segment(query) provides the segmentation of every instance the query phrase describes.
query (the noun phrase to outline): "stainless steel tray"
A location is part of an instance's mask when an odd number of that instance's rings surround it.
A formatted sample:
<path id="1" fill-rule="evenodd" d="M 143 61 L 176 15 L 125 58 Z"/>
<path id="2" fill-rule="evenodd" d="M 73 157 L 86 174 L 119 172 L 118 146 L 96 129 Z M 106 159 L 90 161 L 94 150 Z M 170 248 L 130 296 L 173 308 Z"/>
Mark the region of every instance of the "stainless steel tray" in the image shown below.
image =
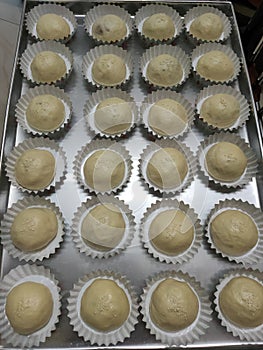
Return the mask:
<path id="1" fill-rule="evenodd" d="M 62 245 L 56 254 L 42 263 L 53 271 L 62 288 L 63 303 L 62 314 L 57 329 L 41 348 L 91 348 L 90 344 L 85 342 L 74 333 L 67 317 L 66 302 L 70 290 L 75 282 L 83 275 L 97 269 L 110 269 L 125 274 L 136 288 L 139 297 L 147 277 L 159 271 L 168 270 L 180 270 L 187 272 L 201 282 L 212 300 L 217 282 L 225 273 L 241 266 L 220 257 L 210 250 L 205 238 L 197 255 L 189 262 L 179 265 L 161 263 L 149 255 L 140 242 L 137 224 L 137 231 L 130 247 L 119 255 L 105 260 L 92 259 L 78 252 L 71 239 L 69 229 Z M 68 44 L 74 55 L 74 71 L 65 85 L 65 90 L 69 95 L 73 103 L 73 117 L 69 129 L 55 137 L 66 152 L 68 163 L 68 171 L 65 183 L 54 193 L 48 197 L 60 207 L 69 226 L 77 207 L 88 198 L 88 194 L 81 189 L 73 175 L 72 162 L 78 150 L 93 138 L 87 130 L 83 116 L 83 106 L 91 93 L 81 73 L 82 56 L 90 49 L 91 43 L 84 30 L 83 21 L 85 12 L 96 3 L 81 1 L 59 1 L 65 3 L 76 15 L 78 26 L 76 34 Z M 165 3 L 173 6 L 182 16 L 194 5 L 207 3 L 220 8 L 230 19 L 233 27 L 232 34 L 225 44 L 232 47 L 243 61 L 242 72 L 234 86 L 242 92 L 251 104 L 252 108 L 250 120 L 238 133 L 249 142 L 261 159 L 263 150 L 248 76 L 233 8 L 230 2 L 213 1 L 166 1 Z M 175 197 L 192 206 L 198 214 L 203 224 L 212 207 L 221 199 L 228 198 L 242 199 L 262 208 L 263 193 L 262 178 L 253 179 L 248 185 L 239 190 L 222 192 L 214 190 L 206 184 L 199 174 L 189 188 Z M 130 184 L 117 196 L 132 208 L 138 225 L 145 210 L 160 197 L 149 192 L 140 180 L 138 174 L 138 162 L 141 151 L 148 144 L 149 138 L 139 125 L 132 134 L 120 140 L 132 154 L 134 167 Z M 9 105 L 5 121 L 1 157 L 3 161 L 13 147 L 29 136 L 14 121 L 14 109 L 18 98 L 28 90 L 29 85 L 22 77 L 19 69 L 15 67 L 8 101 Z M 221 326 L 214 311 L 213 319 L 207 332 L 199 341 L 188 345 L 189 348 L 211 348 L 222 347 L 247 349 L 248 347 L 259 348 L 263 347 L 263 340 L 256 344 L 249 344 L 234 337 Z M 129 339 L 115 347 L 121 349 L 136 348 L 155 349 L 167 347 L 150 335 L 140 317 L 139 323 Z M 127 46 L 134 56 L 135 68 L 130 91 L 139 105 L 148 92 L 140 77 L 137 63 L 144 49 L 140 45 L 135 33 Z M 5 175 L 4 166 L 1 167 L 0 202 L 1 218 L 8 206 L 24 196 L 20 191 L 9 185 Z M 191 76 L 179 91 L 193 103 L 200 88 Z M 183 140 L 195 153 L 199 143 L 206 136 L 194 126 L 192 130 Z M 1 253 L 1 278 L 20 263 L 11 257 L 2 248 Z M 20 39 L 18 43 L 17 58 L 21 55 L 29 41 L 25 26 L 21 25 Z M 123 6 L 133 15 L 143 2 L 136 1 L 114 2 Z M 188 54 L 194 48 L 182 34 L 177 42 Z M 23 15 L 39 2 L 29 0 L 24 3 Z M 0 348 L 10 348 L 4 342 L 0 340 Z M 263 262 L 253 267 L 263 271 Z"/>

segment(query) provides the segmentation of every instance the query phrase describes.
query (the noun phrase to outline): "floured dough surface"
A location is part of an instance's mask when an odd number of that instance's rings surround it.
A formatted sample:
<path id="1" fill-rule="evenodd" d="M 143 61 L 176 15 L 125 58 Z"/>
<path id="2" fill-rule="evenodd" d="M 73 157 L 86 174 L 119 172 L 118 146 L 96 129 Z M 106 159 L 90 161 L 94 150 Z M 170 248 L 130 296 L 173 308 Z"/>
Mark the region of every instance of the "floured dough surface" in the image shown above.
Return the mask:
<path id="1" fill-rule="evenodd" d="M 39 38 L 45 40 L 60 40 L 65 38 L 69 36 L 70 34 L 70 29 L 69 25 L 65 19 L 61 16 L 56 14 L 50 13 L 40 16 L 40 17 L 37 22 L 36 29 Z"/>
<path id="2" fill-rule="evenodd" d="M 106 86 L 113 86 L 117 85 L 121 83 L 125 80 L 126 76 L 126 64 L 122 58 L 114 54 L 104 54 L 97 58 L 94 62 L 92 66 L 92 77 L 96 83 Z"/>
<path id="3" fill-rule="evenodd" d="M 31 70 L 33 78 L 36 82 L 45 83 L 51 83 L 56 81 L 60 79 L 65 75 L 67 70 L 66 65 L 64 59 L 60 57 L 57 53 L 50 51 L 43 51 L 37 54 L 36 54 L 32 61 L 31 66 Z"/>
<path id="4" fill-rule="evenodd" d="M 151 39 L 160 40 L 165 40 L 173 37 L 175 33 L 175 26 L 171 17 L 164 13 L 157 13 L 148 17 L 144 22 L 142 28 L 142 34 Z"/>
<path id="5" fill-rule="evenodd" d="M 96 19 L 92 27 L 92 35 L 97 39 L 103 41 L 112 42 L 120 40 L 124 38 L 127 34 L 127 28 L 125 23 L 119 16 L 112 14 L 107 14 Z"/>
<path id="6" fill-rule="evenodd" d="M 215 41 L 215 40 L 219 39 L 222 34 L 224 29 L 222 19 L 218 15 L 211 13 L 206 13 L 199 16 L 191 23 L 190 28 L 189 30 L 192 35 L 197 38 L 203 40 Z"/>

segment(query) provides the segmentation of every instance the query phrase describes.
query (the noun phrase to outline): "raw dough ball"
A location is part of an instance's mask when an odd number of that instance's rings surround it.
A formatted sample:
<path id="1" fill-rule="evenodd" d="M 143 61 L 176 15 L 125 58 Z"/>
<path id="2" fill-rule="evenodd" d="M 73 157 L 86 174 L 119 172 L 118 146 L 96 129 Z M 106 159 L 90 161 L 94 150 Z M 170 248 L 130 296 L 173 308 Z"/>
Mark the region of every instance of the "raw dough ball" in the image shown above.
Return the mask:
<path id="1" fill-rule="evenodd" d="M 97 191 L 104 192 L 112 190 L 121 185 L 125 175 L 125 164 L 123 158 L 119 154 L 114 151 L 108 150 L 99 150 L 94 152 L 91 156 L 89 156 L 84 165 L 84 174 L 86 182 L 91 188 Z"/>
<path id="2" fill-rule="evenodd" d="M 222 290 L 219 296 L 219 305 L 222 312 L 225 317 L 232 323 L 240 327 L 253 328 L 262 325 L 263 321 L 263 287 L 260 283 L 255 280 L 251 278 L 240 276 L 242 277 L 236 277 L 230 280 Z"/>
<path id="3" fill-rule="evenodd" d="M 126 35 L 127 33 L 127 29 L 126 25 L 122 19 L 119 16 L 111 14 L 108 14 L 97 18 L 92 27 L 92 35 L 97 39 L 103 41 L 112 42 L 123 39 Z"/>
<path id="4" fill-rule="evenodd" d="M 97 107 L 94 115 L 94 119 L 96 127 L 101 131 L 106 134 L 112 135 L 121 133 L 125 131 L 130 128 L 132 121 L 133 115 L 130 107 L 128 102 L 120 98 L 112 97 L 113 98 L 108 98 L 99 103 Z"/>
<path id="5" fill-rule="evenodd" d="M 142 29 L 142 34 L 151 39 L 160 40 L 165 40 L 173 37 L 175 33 L 175 27 L 171 17 L 163 13 L 156 13 L 158 14 L 154 14 L 146 19 L 143 24 Z"/>
<path id="6" fill-rule="evenodd" d="M 168 87 L 171 86 L 176 85 L 182 81 L 183 75 L 183 71 L 182 67 L 177 58 L 167 54 L 162 54 L 151 59 L 147 67 L 146 76 L 150 83 L 160 86 Z"/>
<path id="7" fill-rule="evenodd" d="M 187 113 L 184 107 L 179 103 L 171 99 L 165 98 L 167 99 L 162 99 L 153 104 L 153 105 L 150 109 L 148 119 L 149 126 L 159 135 L 168 136 L 177 135 L 181 133 L 185 129 L 188 120 Z"/>
<path id="8" fill-rule="evenodd" d="M 49 321 L 52 315 L 53 309 L 53 299 L 50 290 L 44 285 L 40 283 L 30 282 L 24 282 L 14 287 L 8 294 L 6 301 L 5 311 L 8 319 L 15 332 L 24 335 L 29 335 L 44 327 Z"/>
<path id="9" fill-rule="evenodd" d="M 196 18 L 191 24 L 189 32 L 195 37 L 199 39 L 206 40 L 214 41 L 220 38 L 220 37 L 223 32 L 223 23 L 221 19 L 218 15 L 211 13 L 205 13 Z"/>
<path id="10" fill-rule="evenodd" d="M 175 209 L 170 209 L 161 212 L 155 217 L 150 226 L 149 231 L 149 236 L 151 243 L 155 248 L 157 250 L 166 255 L 175 256 L 180 254 L 186 251 L 191 245 L 194 238 L 194 228 L 193 224 L 191 220 L 183 211 Z"/>
<path id="11" fill-rule="evenodd" d="M 80 313 L 83 321 L 93 328 L 99 331 L 108 332 L 117 329 L 122 326 L 128 317 L 130 312 L 130 308 L 129 301 L 126 294 L 122 288 L 117 285 L 117 283 L 109 279 L 100 279 L 98 278 L 86 289 L 82 297 Z"/>
<path id="12" fill-rule="evenodd" d="M 200 114 L 203 119 L 209 124 L 216 127 L 221 128 L 227 128 L 231 126 L 236 122 L 239 117 L 240 113 L 240 107 L 239 103 L 235 97 L 231 95 L 225 94 L 217 94 L 207 98 L 204 102 L 201 107 Z"/>
<path id="13" fill-rule="evenodd" d="M 199 306 L 198 298 L 186 282 L 181 282 L 171 278 L 168 278 L 161 282 L 152 294 L 150 305 L 150 315 L 152 320 L 157 326 L 165 331 L 175 332 L 188 327 L 194 322 L 198 314 Z"/>
<path id="14" fill-rule="evenodd" d="M 87 245 L 97 250 L 104 251 L 108 251 L 114 248 L 119 244 L 123 237 L 125 230 L 126 225 L 123 217 L 122 213 L 118 207 L 114 205 L 109 203 L 99 204 L 95 208 L 91 209 L 84 219 L 81 226 L 81 235 Z"/>
<path id="15" fill-rule="evenodd" d="M 27 108 L 26 113 L 26 118 L 29 125 L 32 128 L 39 131 L 51 131 L 55 130 L 63 123 L 65 116 L 65 109 L 64 105 L 60 99 L 52 95 L 47 94 L 43 95 L 39 95 L 33 98 L 30 102 Z"/>
<path id="16" fill-rule="evenodd" d="M 17 214 L 11 227 L 11 238 L 15 246 L 19 249 L 25 252 L 30 252 L 39 250 L 45 247 L 54 239 L 57 234 L 58 228 L 58 223 L 57 218 L 55 214 L 51 209 L 45 208 L 36 207 L 32 207 L 24 210 Z"/>
<path id="17" fill-rule="evenodd" d="M 226 54 L 221 51 L 217 50 L 213 50 L 200 57 L 197 63 L 197 68 L 196 66 L 197 71 L 203 78 L 215 81 L 224 82 L 229 80 L 233 77 L 234 73 L 234 64 Z"/>
<path id="18" fill-rule="evenodd" d="M 214 218 L 211 223 L 210 228 L 211 236 L 214 243 L 216 247 L 224 253 L 231 256 L 241 256 L 245 254 L 253 248 L 257 244 L 258 238 L 258 231 L 256 226 L 251 217 L 244 213 L 238 210 L 226 210 L 221 213 Z"/>
<path id="19" fill-rule="evenodd" d="M 187 161 L 183 153 L 174 148 L 162 148 L 154 153 L 149 162 L 146 169 L 148 179 L 156 186 L 161 189 L 174 189 L 180 186 L 184 180 L 187 174 L 188 170 L 188 166 Z"/>
<path id="20" fill-rule="evenodd" d="M 33 78 L 36 82 L 45 83 L 51 83 L 62 78 L 66 74 L 67 68 L 64 59 L 60 57 L 57 53 L 50 51 L 43 51 L 37 54 L 36 54 L 31 64 L 31 70 Z"/>
<path id="21" fill-rule="evenodd" d="M 92 66 L 92 77 L 96 83 L 107 86 L 113 86 L 117 85 L 121 83 L 125 80 L 126 76 L 126 67 L 125 63 L 122 58 L 116 55 L 112 54 L 104 54 L 95 60 Z"/>
<path id="22" fill-rule="evenodd" d="M 38 20 L 36 27 L 37 34 L 40 39 L 49 40 L 58 40 L 63 39 L 69 36 L 70 34 L 70 28 L 66 20 L 61 16 L 54 14 L 50 13 L 48 14 L 42 15 Z"/>
<path id="23" fill-rule="evenodd" d="M 208 151 L 205 158 L 205 165 L 208 172 L 210 176 L 217 180 L 225 182 L 232 182 L 237 180 L 241 177 L 245 170 L 247 166 L 247 159 L 243 151 L 239 147 L 232 143 L 228 142 L 218 142 L 211 147 Z"/>
<path id="24" fill-rule="evenodd" d="M 53 179 L 55 174 L 55 159 L 51 152 L 41 149 L 29 149 L 24 151 L 21 156 L 17 160 L 15 166 L 15 174 L 16 180 L 21 186 L 30 190 L 41 190 L 49 186 Z"/>

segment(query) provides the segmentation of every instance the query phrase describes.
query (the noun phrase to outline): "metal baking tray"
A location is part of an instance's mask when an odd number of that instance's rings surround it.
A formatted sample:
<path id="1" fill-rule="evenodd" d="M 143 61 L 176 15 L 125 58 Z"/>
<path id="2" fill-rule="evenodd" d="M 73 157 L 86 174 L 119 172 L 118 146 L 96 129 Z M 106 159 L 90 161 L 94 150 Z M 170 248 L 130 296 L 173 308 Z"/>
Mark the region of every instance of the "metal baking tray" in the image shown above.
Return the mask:
<path id="1" fill-rule="evenodd" d="M 41 347 L 48 349 L 68 348 L 73 349 L 99 348 L 83 341 L 72 329 L 67 318 L 66 301 L 73 284 L 82 276 L 97 269 L 109 269 L 125 274 L 136 288 L 139 297 L 145 284 L 147 277 L 162 270 L 180 270 L 188 273 L 200 281 L 212 300 L 217 282 L 226 272 L 242 267 L 218 256 L 210 250 L 205 238 L 199 251 L 191 261 L 180 265 L 161 263 L 148 254 L 139 241 L 138 225 L 135 236 L 129 248 L 119 255 L 106 259 L 93 259 L 78 252 L 71 239 L 69 229 L 59 250 L 51 257 L 43 261 L 43 265 L 50 268 L 60 282 L 63 297 L 62 314 L 57 328 Z M 91 93 L 81 73 L 82 56 L 90 49 L 91 43 L 84 29 L 83 22 L 86 11 L 100 2 L 70 1 L 61 1 L 75 13 L 78 23 L 77 32 L 68 44 L 74 55 L 74 69 L 64 88 L 73 103 L 73 117 L 69 129 L 55 137 L 66 153 L 68 162 L 67 178 L 61 188 L 48 197 L 59 206 L 69 226 L 77 207 L 88 198 L 88 194 L 81 189 L 73 175 L 72 164 L 75 155 L 80 148 L 94 137 L 87 130 L 83 116 L 83 106 Z M 217 7 L 229 17 L 233 28 L 230 38 L 224 43 L 232 48 L 242 60 L 242 71 L 234 86 L 242 92 L 251 104 L 251 116 L 246 126 L 239 130 L 239 134 L 249 142 L 261 160 L 263 149 L 253 99 L 237 24 L 232 4 L 226 1 L 166 1 L 162 3 L 172 5 L 182 17 L 194 5 L 207 4 Z M 203 225 L 209 212 L 220 199 L 228 198 L 242 199 L 262 208 L 263 194 L 262 178 L 259 176 L 243 188 L 233 191 L 217 191 L 206 185 L 198 174 L 189 188 L 175 197 L 190 205 L 198 214 Z M 137 166 L 142 149 L 148 144 L 149 140 L 142 126 L 138 126 L 132 134 L 120 140 L 132 154 L 134 167 L 131 180 L 126 188 L 117 195 L 132 209 L 138 224 L 146 208 L 162 197 L 149 192 L 139 179 Z M 28 91 L 29 85 L 22 76 L 16 64 L 13 73 L 7 111 L 4 124 L 4 135 L 1 150 L 1 160 L 5 160 L 14 145 L 29 137 L 16 123 L 14 116 L 15 105 L 20 96 Z M 255 344 L 249 344 L 234 337 L 221 326 L 215 311 L 211 323 L 205 335 L 200 340 L 188 345 L 189 348 L 217 348 L 221 347 L 246 349 L 250 347 L 259 349 L 263 347 L 263 340 Z M 158 349 L 167 347 L 151 336 L 139 316 L 139 323 L 129 339 L 113 348 L 126 349 Z M 134 34 L 127 46 L 134 56 L 135 67 L 132 83 L 129 90 L 139 105 L 148 92 L 140 77 L 137 63 L 144 50 Z M 4 166 L 1 166 L 0 201 L 1 218 L 9 205 L 26 195 L 9 184 L 5 175 Z M 195 153 L 199 143 L 204 137 L 204 133 L 194 126 L 183 140 Z M 193 103 L 200 88 L 191 76 L 179 91 Z M 8 255 L 5 250 L 0 249 L 1 277 L 20 263 Z M 21 22 L 15 62 L 19 58 L 29 42 L 29 36 L 25 29 L 25 25 Z M 129 11 L 132 17 L 145 1 L 113 1 Z M 176 42 L 189 54 L 194 48 L 182 34 Z M 28 0 L 24 2 L 23 18 L 28 11 L 40 2 Z M 253 267 L 263 271 L 263 261 Z M 0 340 L 0 348 L 9 348 L 6 343 Z"/>

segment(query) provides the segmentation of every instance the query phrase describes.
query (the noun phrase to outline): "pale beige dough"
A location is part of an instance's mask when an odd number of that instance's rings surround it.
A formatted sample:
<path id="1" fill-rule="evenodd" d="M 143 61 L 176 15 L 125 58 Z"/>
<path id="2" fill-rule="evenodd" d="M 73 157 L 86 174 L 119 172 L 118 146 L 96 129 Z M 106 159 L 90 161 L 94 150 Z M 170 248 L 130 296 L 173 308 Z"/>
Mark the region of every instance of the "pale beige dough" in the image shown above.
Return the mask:
<path id="1" fill-rule="evenodd" d="M 5 308 L 7 317 L 14 331 L 23 335 L 29 335 L 44 327 L 49 321 L 52 315 L 53 309 L 53 299 L 50 290 L 44 284 L 33 282 L 24 282 L 14 287 L 7 296 Z"/>
<path id="2" fill-rule="evenodd" d="M 45 132 L 52 131 L 56 130 L 63 122 L 65 117 L 65 108 L 63 102 L 58 98 L 52 95 L 46 94 L 44 95 L 39 95 L 33 98 L 30 102 L 27 108 L 26 113 L 26 118 L 28 123 L 30 127 L 36 130 Z"/>
<path id="3" fill-rule="evenodd" d="M 174 189 L 181 185 L 185 178 L 187 174 L 188 170 L 188 166 L 187 161 L 185 157 L 181 152 L 174 148 L 168 148 L 162 148 L 155 152 L 149 161 L 146 171 L 149 181 L 159 188 L 162 189 Z"/>
<path id="4" fill-rule="evenodd" d="M 245 170 L 247 166 L 247 158 L 244 153 L 239 147 L 232 143 L 228 142 L 218 142 L 211 147 L 208 151 L 205 158 L 205 165 L 208 172 L 210 176 L 217 180 L 227 182 L 232 182 L 237 180 L 241 177 Z"/>
<path id="5" fill-rule="evenodd" d="M 178 59 L 168 54 L 162 54 L 151 59 L 147 67 L 146 72 L 146 76 L 150 83 L 160 86 L 167 87 L 175 85 L 181 82 L 183 75 L 183 70 L 182 66 L 179 62 Z"/>
<path id="6" fill-rule="evenodd" d="M 156 13 L 147 18 L 144 22 L 142 28 L 142 34 L 151 39 L 160 40 L 165 40 L 173 37 L 175 33 L 175 26 L 173 22 L 172 18 L 164 13 Z"/>
<path id="7" fill-rule="evenodd" d="M 122 99 L 115 97 L 111 97 L 113 98 L 108 98 L 99 103 L 96 109 L 94 116 L 94 121 L 97 128 L 101 131 L 106 134 L 112 135 L 121 133 L 129 129 L 131 125 L 133 116 L 129 103 Z"/>
<path id="8" fill-rule="evenodd" d="M 65 19 L 62 16 L 50 13 L 40 16 L 40 17 L 37 22 L 36 28 L 38 36 L 40 39 L 49 40 L 58 40 L 63 39 L 69 36 L 70 34 L 70 29 L 69 25 Z"/>
<path id="9" fill-rule="evenodd" d="M 125 175 L 125 164 L 123 158 L 119 154 L 114 151 L 110 150 L 96 150 L 93 154 L 89 156 L 84 165 L 84 174 L 86 182 L 91 188 L 97 191 L 103 192 L 112 190 L 121 185 Z"/>
<path id="10" fill-rule="evenodd" d="M 127 32 L 127 28 L 125 23 L 119 16 L 112 14 L 108 14 L 97 18 L 92 27 L 92 35 L 97 39 L 103 41 L 112 42 L 123 39 L 126 36 Z"/>
<path id="11" fill-rule="evenodd" d="M 54 178 L 55 174 L 55 159 L 51 152 L 41 149 L 28 149 L 22 153 L 22 154 L 17 160 L 15 164 L 15 176 L 17 181 L 19 185 L 30 190 L 41 190 L 49 186 Z"/>
<path id="12" fill-rule="evenodd" d="M 160 135 L 167 136 L 177 135 L 181 133 L 185 128 L 187 124 L 188 118 L 187 113 L 184 107 L 178 102 L 171 99 L 166 98 L 158 101 L 154 103 L 150 109 L 148 117 L 148 121 L 149 125 L 156 133 Z"/>
<path id="13" fill-rule="evenodd" d="M 244 328 L 253 328 L 262 325 L 263 321 L 263 287 L 260 283 L 253 279 L 245 276 L 241 276 L 239 277 L 235 277 L 230 280 L 222 290 L 219 295 L 219 305 L 222 312 L 225 317 L 232 323 L 239 327 Z"/>
<path id="14" fill-rule="evenodd" d="M 66 74 L 67 68 L 64 59 L 60 57 L 57 53 L 50 51 L 43 51 L 37 54 L 36 54 L 32 61 L 31 66 L 30 65 L 33 78 L 36 82 L 45 83 L 51 83 L 62 78 Z"/>
<path id="15" fill-rule="evenodd" d="M 161 212 L 154 218 L 150 226 L 149 231 L 149 238 L 151 243 L 155 248 L 157 250 L 166 255 L 175 256 L 180 254 L 186 251 L 191 245 L 193 241 L 194 237 L 194 228 L 193 224 L 191 220 L 183 211 L 175 209 L 170 209 Z"/>
<path id="16" fill-rule="evenodd" d="M 105 332 L 109 332 L 118 328 L 121 327 L 128 317 L 130 312 L 130 306 L 129 301 L 125 292 L 122 288 L 117 285 L 117 283 L 109 279 L 98 278 L 86 289 L 82 297 L 80 312 L 83 321 L 91 327 L 99 331 Z"/>
<path id="17" fill-rule="evenodd" d="M 224 26 L 223 28 L 223 23 L 221 19 L 218 15 L 211 13 L 207 13 L 203 14 L 198 17 L 191 23 L 189 32 L 195 37 L 199 39 L 213 41 L 219 39 L 223 32 Z"/>
<path id="18" fill-rule="evenodd" d="M 258 240 L 258 230 L 256 226 L 251 217 L 244 213 L 238 210 L 229 210 L 224 211 L 216 216 L 211 222 L 210 229 L 211 237 L 215 245 L 219 250 L 228 255 L 233 256 L 242 256 L 248 252 L 257 244 Z"/>
<path id="19" fill-rule="evenodd" d="M 184 329 L 191 325 L 195 320 L 198 314 L 199 308 L 199 302 L 196 295 L 190 286 L 185 282 L 178 281 L 172 278 L 168 278 L 161 282 L 153 292 L 150 303 L 150 315 L 152 320 L 156 325 L 158 327 L 165 331 L 174 332 Z"/>
<path id="20" fill-rule="evenodd" d="M 126 65 L 122 58 L 114 54 L 104 54 L 97 58 L 94 62 L 92 66 L 92 77 L 96 83 L 106 86 L 113 86 L 117 85 L 121 83 L 125 80 L 126 76 Z"/>

